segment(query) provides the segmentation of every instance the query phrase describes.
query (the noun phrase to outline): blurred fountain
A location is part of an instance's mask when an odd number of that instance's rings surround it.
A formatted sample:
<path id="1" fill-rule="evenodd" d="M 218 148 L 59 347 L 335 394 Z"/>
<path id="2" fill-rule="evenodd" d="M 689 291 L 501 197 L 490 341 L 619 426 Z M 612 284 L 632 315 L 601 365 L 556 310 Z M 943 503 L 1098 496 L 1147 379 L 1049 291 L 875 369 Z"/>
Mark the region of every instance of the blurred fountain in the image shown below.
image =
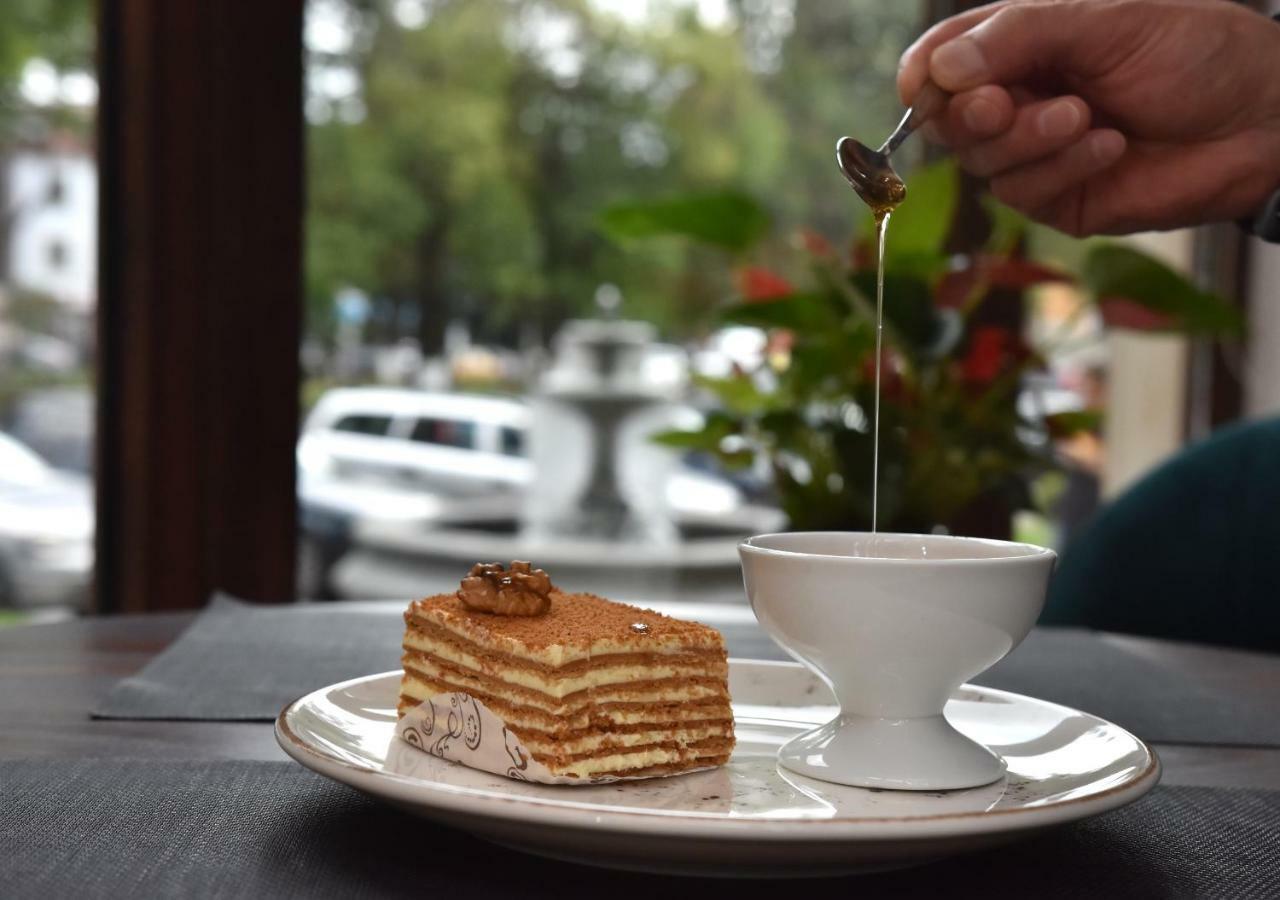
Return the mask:
<path id="1" fill-rule="evenodd" d="M 657 384 L 643 372 L 646 352 L 656 339 L 656 330 L 648 323 L 617 319 L 621 295 L 615 285 L 602 285 L 595 295 L 601 318 L 568 321 L 556 338 L 554 362 L 532 395 L 531 454 L 538 476 L 525 504 L 521 532 L 537 542 L 588 538 L 613 541 L 674 542 L 679 533 L 662 500 L 663 486 L 671 471 L 662 454 L 643 454 L 644 441 L 624 441 L 633 420 L 643 420 L 652 432 L 677 398 L 676 386 Z M 624 471 L 640 490 L 628 492 L 624 486 Z M 642 452 L 623 453 L 627 446 Z"/>
<path id="2" fill-rule="evenodd" d="M 743 536 L 780 527 L 783 517 L 774 509 L 746 505 L 711 511 L 694 523 L 674 514 L 667 499 L 673 484 L 687 492 L 708 489 L 715 481 L 679 468 L 676 454 L 649 441 L 648 436 L 675 423 L 684 382 L 652 373 L 656 333 L 650 324 L 618 317 L 621 296 L 616 287 L 604 284 L 596 293 L 597 318 L 567 321 L 553 342 L 553 360 L 530 391 L 530 454 L 536 474 L 523 503 L 496 516 L 458 516 L 413 527 L 370 522 L 356 529 L 357 548 L 339 566 L 335 577 L 343 594 L 347 583 L 367 597 L 373 584 L 379 596 L 405 597 L 455 589 L 460 574 L 476 561 L 527 559 L 548 570 L 560 586 L 638 601 L 702 600 L 741 601 L 741 582 L 735 545 Z"/>

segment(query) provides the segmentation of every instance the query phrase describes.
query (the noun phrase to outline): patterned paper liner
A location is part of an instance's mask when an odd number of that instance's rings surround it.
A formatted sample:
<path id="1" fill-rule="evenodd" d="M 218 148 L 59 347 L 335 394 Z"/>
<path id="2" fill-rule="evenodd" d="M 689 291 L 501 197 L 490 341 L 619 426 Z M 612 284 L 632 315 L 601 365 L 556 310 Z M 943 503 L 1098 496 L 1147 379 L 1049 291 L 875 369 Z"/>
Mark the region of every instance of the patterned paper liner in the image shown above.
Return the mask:
<path id="1" fill-rule="evenodd" d="M 407 712 L 396 724 L 396 734 L 408 744 L 433 756 L 480 770 L 527 782 L 563 785 L 589 785 L 666 776 L 597 776 L 586 778 L 554 775 L 544 764 L 537 761 L 516 735 L 509 730 L 504 721 L 481 702 L 462 691 L 435 695 Z M 707 766 L 674 773 L 682 775 L 715 767 Z"/>

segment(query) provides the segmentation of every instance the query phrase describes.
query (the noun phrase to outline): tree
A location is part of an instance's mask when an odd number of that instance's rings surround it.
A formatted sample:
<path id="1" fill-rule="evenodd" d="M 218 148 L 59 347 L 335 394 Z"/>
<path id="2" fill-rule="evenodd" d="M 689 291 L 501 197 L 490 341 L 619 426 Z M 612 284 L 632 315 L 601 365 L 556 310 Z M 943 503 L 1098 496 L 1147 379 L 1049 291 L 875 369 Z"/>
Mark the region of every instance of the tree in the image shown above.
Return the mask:
<path id="1" fill-rule="evenodd" d="M 586 0 L 459 0 L 432 4 L 429 19 L 411 28 L 397 22 L 388 3 L 372 2 L 361 20 L 367 30 L 344 62 L 359 73 L 360 121 L 330 121 L 311 128 L 308 284 L 313 325 L 325 321 L 333 293 L 343 282 L 421 310 L 421 335 L 429 348 L 437 348 L 445 320 L 462 315 L 489 332 L 511 337 L 515 327 L 532 322 L 545 334 L 566 316 L 584 311 L 600 282 L 619 283 L 628 298 L 626 314 L 655 320 L 672 335 L 696 331 L 725 287 L 727 272 L 702 251 L 671 244 L 634 251 L 611 244 L 595 225 L 600 209 L 627 196 L 730 186 L 764 189 L 785 169 L 784 120 L 748 68 L 746 54 L 735 32 L 703 27 L 692 13 L 674 15 L 660 28 L 631 25 L 602 14 Z"/>

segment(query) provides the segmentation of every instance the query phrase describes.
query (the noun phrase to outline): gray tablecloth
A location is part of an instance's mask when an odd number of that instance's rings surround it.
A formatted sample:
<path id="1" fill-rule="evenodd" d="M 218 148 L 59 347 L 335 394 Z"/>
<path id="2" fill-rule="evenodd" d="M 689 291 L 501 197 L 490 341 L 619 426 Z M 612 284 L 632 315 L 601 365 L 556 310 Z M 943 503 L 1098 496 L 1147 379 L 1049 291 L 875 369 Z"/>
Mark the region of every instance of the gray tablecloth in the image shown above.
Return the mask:
<path id="1" fill-rule="evenodd" d="M 1039 897 L 1273 897 L 1280 882 L 1280 792 L 1163 787 L 1133 806 L 1051 832 L 1012 847 L 945 861 L 911 870 L 808 882 L 722 882 L 617 873 L 526 856 L 399 812 L 288 762 L 161 763 L 82 760 L 72 763 L 44 761 L 0 762 L 0 892 L 11 900 L 65 897 L 408 897 L 521 898 L 743 896 Z"/>
<path id="2" fill-rule="evenodd" d="M 282 606 L 253 606 L 219 596 L 174 643 L 137 674 L 121 681 L 94 711 L 99 717 L 153 719 L 272 720 L 285 704 L 307 692 L 334 682 L 398 668 L 402 627 L 399 611 L 382 605 L 363 611 L 358 604 Z M 1065 704 L 1115 721 L 1150 742 L 1280 746 L 1280 691 L 1254 692 L 1248 698 L 1200 683 L 1183 672 L 1136 655 L 1092 633 L 1073 629 L 1037 629 L 1007 658 L 976 682 Z M 787 658 L 753 622 L 721 626 L 731 655 L 746 658 Z"/>
<path id="3" fill-rule="evenodd" d="M 399 668 L 404 625 L 400 613 L 385 609 L 363 610 L 352 604 L 250 605 L 219 594 L 178 639 L 138 673 L 119 682 L 93 711 L 96 717 L 106 718 L 244 721 L 273 720 L 287 703 L 319 687 L 356 677 Z"/>

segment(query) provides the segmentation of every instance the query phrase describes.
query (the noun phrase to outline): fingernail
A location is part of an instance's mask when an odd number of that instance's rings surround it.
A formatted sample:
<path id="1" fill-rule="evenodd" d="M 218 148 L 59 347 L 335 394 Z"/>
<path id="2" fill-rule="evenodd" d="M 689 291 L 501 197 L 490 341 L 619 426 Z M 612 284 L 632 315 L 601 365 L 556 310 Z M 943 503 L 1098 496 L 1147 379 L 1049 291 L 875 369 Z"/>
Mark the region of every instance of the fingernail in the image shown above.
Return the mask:
<path id="1" fill-rule="evenodd" d="M 999 124 L 999 111 L 994 103 L 979 96 L 967 104 L 962 112 L 962 118 L 967 128 L 974 132 L 986 134 L 996 129 Z"/>
<path id="2" fill-rule="evenodd" d="M 1075 132 L 1081 123 L 1082 115 L 1077 105 L 1069 101 L 1064 100 L 1050 104 L 1038 114 L 1036 122 L 1037 129 L 1042 136 L 1048 138 L 1060 138 L 1069 136 Z"/>
<path id="3" fill-rule="evenodd" d="M 935 50 L 930 61 L 930 69 L 934 77 L 942 86 L 954 89 L 979 83 L 989 70 L 983 54 L 976 42 L 969 38 L 962 37 L 952 41 Z"/>
<path id="4" fill-rule="evenodd" d="M 1103 165 L 1107 165 L 1116 160 L 1123 154 L 1126 142 L 1122 134 L 1115 131 L 1100 131 L 1090 138 L 1089 146 L 1090 152 L 1096 161 Z"/>

